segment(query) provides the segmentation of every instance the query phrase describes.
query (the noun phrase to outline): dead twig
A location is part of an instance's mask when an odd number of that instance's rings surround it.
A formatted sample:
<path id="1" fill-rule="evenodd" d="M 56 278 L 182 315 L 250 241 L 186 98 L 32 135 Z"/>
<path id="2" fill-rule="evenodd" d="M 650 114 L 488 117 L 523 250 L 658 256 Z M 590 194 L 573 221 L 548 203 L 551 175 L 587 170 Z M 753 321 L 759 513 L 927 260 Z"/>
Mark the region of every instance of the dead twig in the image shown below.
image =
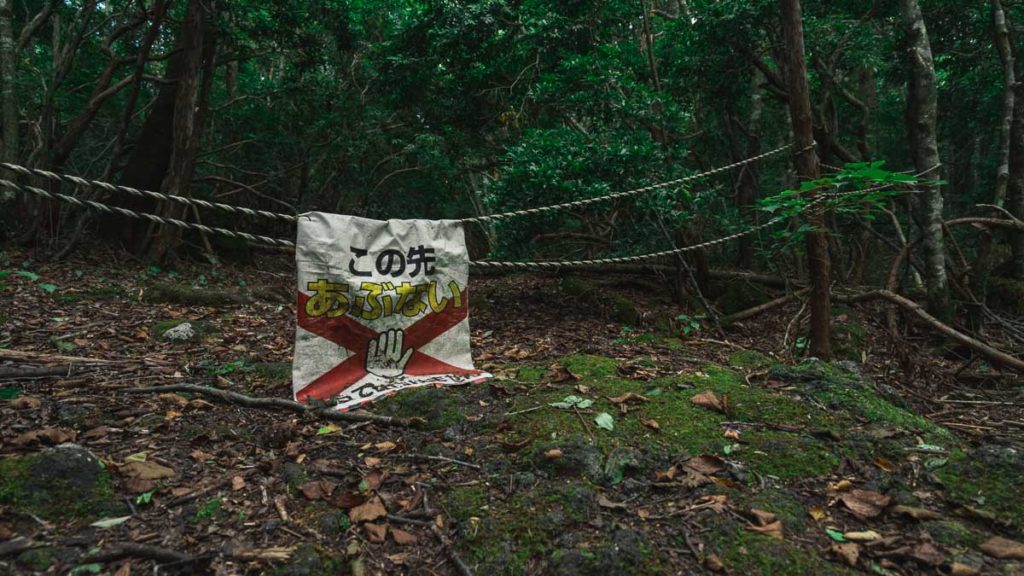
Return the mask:
<path id="1" fill-rule="evenodd" d="M 194 557 L 178 551 L 151 545 L 132 542 L 110 544 L 101 551 L 86 557 L 82 562 L 89 563 L 107 563 L 127 557 L 132 557 L 150 559 L 161 562 L 188 563 L 194 561 Z"/>
<path id="2" fill-rule="evenodd" d="M 416 460 L 423 460 L 436 461 L 455 464 L 476 469 L 480 469 L 483 468 L 479 465 L 455 459 L 442 456 L 425 455 L 417 454 L 400 454 L 395 457 Z"/>
<path id="3" fill-rule="evenodd" d="M 202 395 L 228 403 L 250 408 L 281 409 L 297 413 L 312 415 L 327 420 L 349 422 L 369 422 L 386 425 L 406 427 L 422 426 L 426 422 L 421 418 L 404 418 L 362 413 L 339 412 L 328 408 L 320 408 L 285 399 L 253 397 L 212 387 L 192 384 L 175 384 L 161 386 L 137 388 L 123 388 L 118 391 L 127 394 L 156 394 L 174 392 L 184 392 Z"/>

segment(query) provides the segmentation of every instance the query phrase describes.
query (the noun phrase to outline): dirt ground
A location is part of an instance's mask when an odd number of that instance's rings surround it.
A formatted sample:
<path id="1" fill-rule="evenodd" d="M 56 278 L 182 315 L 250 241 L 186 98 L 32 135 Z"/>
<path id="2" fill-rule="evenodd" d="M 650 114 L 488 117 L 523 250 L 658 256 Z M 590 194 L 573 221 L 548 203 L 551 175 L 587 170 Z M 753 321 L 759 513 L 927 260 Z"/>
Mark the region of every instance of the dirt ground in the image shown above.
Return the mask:
<path id="1" fill-rule="evenodd" d="M 0 572 L 68 574 L 483 574 L 1024 574 L 1024 505 L 1017 489 L 1024 474 L 1024 380 L 991 369 L 923 332 L 887 335 L 880 308 L 836 309 L 839 363 L 804 359 L 799 301 L 720 332 L 692 311 L 652 288 L 654 279 L 622 275 L 474 277 L 471 318 L 474 359 L 496 377 L 483 385 L 408 391 L 369 406 L 367 411 L 416 423 L 412 427 L 375 422 L 335 422 L 277 407 L 247 408 L 194 392 L 131 393 L 131 389 L 195 383 L 264 398 L 291 399 L 290 365 L 295 323 L 293 266 L 288 255 L 261 255 L 256 263 L 218 267 L 190 264 L 170 272 L 101 252 L 64 263 L 35 262 L 29 253 L 7 251 L 0 259 L 0 405 Z M 162 333 L 186 322 L 195 333 L 189 341 L 170 341 Z M 736 286 L 721 285 L 713 292 L 721 306 L 735 295 Z"/>

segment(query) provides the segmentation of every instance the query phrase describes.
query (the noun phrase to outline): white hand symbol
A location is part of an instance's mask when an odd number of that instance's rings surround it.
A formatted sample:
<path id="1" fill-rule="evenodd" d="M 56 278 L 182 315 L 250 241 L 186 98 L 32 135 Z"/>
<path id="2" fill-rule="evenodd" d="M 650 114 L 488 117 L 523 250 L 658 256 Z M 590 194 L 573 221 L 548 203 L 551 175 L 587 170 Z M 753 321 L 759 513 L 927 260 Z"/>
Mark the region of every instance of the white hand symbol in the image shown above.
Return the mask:
<path id="1" fill-rule="evenodd" d="M 386 378 L 396 377 L 402 374 L 413 352 L 411 348 L 403 351 L 403 341 L 404 335 L 402 331 L 397 329 L 384 331 L 375 339 L 370 341 L 366 361 L 366 370 L 371 373 Z"/>

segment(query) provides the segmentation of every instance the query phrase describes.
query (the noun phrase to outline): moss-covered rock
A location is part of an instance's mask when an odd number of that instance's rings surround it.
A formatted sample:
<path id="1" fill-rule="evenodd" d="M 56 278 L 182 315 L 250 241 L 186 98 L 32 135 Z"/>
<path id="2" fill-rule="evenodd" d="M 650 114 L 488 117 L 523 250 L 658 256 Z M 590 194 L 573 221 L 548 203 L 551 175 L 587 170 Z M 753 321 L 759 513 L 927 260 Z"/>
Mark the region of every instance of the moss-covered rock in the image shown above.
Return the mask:
<path id="1" fill-rule="evenodd" d="M 944 483 L 946 498 L 961 505 L 992 513 L 1000 520 L 1011 524 L 1019 529 L 1024 529 L 1024 502 L 1019 495 L 1020 479 L 1024 477 L 1024 455 L 1018 448 L 996 445 L 984 445 L 969 451 L 954 451 L 949 457 L 946 465 L 938 468 L 935 475 Z"/>
<path id="2" fill-rule="evenodd" d="M 292 363 L 288 362 L 257 362 L 252 364 L 252 370 L 257 374 L 270 382 L 277 383 L 290 382 L 292 377 Z"/>
<path id="3" fill-rule="evenodd" d="M 450 393 L 447 388 L 420 387 L 401 391 L 376 403 L 375 412 L 386 415 L 407 418 L 416 417 L 426 419 L 428 428 L 435 430 L 442 429 L 458 424 L 464 421 L 465 412 L 458 396 Z"/>
<path id="4" fill-rule="evenodd" d="M 124 506 L 115 499 L 108 474 L 98 459 L 87 450 L 74 444 L 65 444 L 45 450 L 40 453 L 22 457 L 10 457 L 0 460 L 0 502 L 12 505 L 15 509 L 34 514 L 47 519 L 86 519 L 123 512 Z"/>

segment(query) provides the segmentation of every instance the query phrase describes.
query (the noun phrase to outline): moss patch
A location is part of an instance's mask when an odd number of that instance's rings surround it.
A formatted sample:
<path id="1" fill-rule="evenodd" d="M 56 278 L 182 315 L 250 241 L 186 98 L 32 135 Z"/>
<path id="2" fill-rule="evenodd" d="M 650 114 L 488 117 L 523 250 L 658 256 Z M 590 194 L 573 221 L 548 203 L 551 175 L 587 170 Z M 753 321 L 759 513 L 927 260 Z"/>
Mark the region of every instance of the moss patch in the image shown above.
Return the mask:
<path id="1" fill-rule="evenodd" d="M 950 455 L 946 465 L 937 469 L 936 476 L 944 483 L 946 498 L 959 504 L 992 513 L 1000 520 L 1011 524 L 1019 529 L 1024 527 L 1024 502 L 1019 495 L 1021 478 L 1024 474 L 1024 455 L 1012 447 L 989 445 L 980 447 L 970 452 L 955 451 Z"/>
<path id="2" fill-rule="evenodd" d="M 428 428 L 436 430 L 446 428 L 460 423 L 465 420 L 465 415 L 470 413 L 464 403 L 468 403 L 469 399 L 444 388 L 423 387 L 403 391 L 377 402 L 375 408 L 375 412 L 386 415 L 407 418 L 415 417 L 426 419 Z"/>
<path id="3" fill-rule="evenodd" d="M 91 481 L 69 477 L 65 478 L 62 474 L 48 474 L 34 467 L 41 466 L 51 468 L 46 463 L 40 464 L 42 457 L 39 453 L 21 457 L 10 457 L 0 460 L 0 503 L 10 505 L 17 510 L 33 514 L 48 520 L 64 520 L 93 519 L 104 515 L 111 516 L 124 511 L 124 506 L 116 500 L 109 475 L 105 470 L 94 471 L 95 476 Z M 46 479 L 42 482 L 31 480 L 41 476 Z"/>
<path id="4" fill-rule="evenodd" d="M 719 522 L 712 528 L 709 547 L 711 552 L 717 553 L 730 572 L 738 574 L 769 574 L 777 576 L 832 575 L 852 575 L 860 573 L 831 562 L 813 551 L 805 549 L 785 541 L 780 541 L 749 531 L 730 522 Z"/>

